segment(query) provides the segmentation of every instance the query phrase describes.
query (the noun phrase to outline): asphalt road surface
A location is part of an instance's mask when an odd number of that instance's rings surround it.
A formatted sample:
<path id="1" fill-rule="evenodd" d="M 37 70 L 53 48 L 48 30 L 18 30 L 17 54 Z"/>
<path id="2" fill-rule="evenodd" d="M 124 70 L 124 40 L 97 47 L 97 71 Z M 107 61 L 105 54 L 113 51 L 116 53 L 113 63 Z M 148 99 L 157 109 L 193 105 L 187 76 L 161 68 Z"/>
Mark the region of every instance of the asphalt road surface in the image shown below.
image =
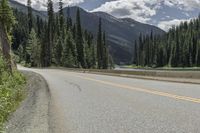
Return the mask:
<path id="1" fill-rule="evenodd" d="M 32 71 L 38 73 L 44 77 L 48 83 L 51 95 L 51 108 L 50 112 L 54 115 L 51 116 L 49 124 L 52 132 L 59 133 L 200 133 L 200 85 L 176 83 L 146 80 L 126 78 L 110 76 L 83 73 L 79 73 L 53 69 L 28 69 L 20 67 L 19 69 Z"/>

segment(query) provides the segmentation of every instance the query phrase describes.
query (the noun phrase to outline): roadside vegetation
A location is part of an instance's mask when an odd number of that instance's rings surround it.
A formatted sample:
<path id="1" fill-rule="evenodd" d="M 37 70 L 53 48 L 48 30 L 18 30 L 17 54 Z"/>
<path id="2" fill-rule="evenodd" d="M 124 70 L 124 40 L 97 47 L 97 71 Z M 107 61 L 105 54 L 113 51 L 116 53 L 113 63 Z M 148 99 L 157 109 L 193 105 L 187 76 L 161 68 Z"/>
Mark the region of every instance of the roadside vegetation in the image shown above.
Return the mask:
<path id="1" fill-rule="evenodd" d="M 136 69 L 152 70 L 165 70 L 169 71 L 167 70 L 172 71 L 199 71 L 200 69 L 200 67 L 172 67 L 166 66 L 160 67 L 156 67 L 142 66 L 138 66 L 134 64 L 132 65 L 124 65 L 120 66 L 121 68 Z"/>
<path id="2" fill-rule="evenodd" d="M 0 3 L 0 132 L 3 132 L 3 128 L 4 124 L 8 117 L 16 108 L 22 100 L 23 99 L 25 94 L 25 90 L 23 89 L 25 84 L 25 77 L 16 70 L 15 65 L 12 60 L 10 46 L 12 38 L 12 28 L 16 22 L 12 12 L 11 8 L 10 8 L 7 0 L 1 0 Z"/>
<path id="3" fill-rule="evenodd" d="M 3 130 L 3 125 L 4 123 L 7 119 L 10 113 L 12 113 L 23 99 L 25 95 L 24 84 L 25 86 L 25 77 L 19 72 L 15 70 L 14 69 L 12 73 L 11 74 L 7 67 L 2 57 L 0 57 L 0 132 L 4 131 Z"/>

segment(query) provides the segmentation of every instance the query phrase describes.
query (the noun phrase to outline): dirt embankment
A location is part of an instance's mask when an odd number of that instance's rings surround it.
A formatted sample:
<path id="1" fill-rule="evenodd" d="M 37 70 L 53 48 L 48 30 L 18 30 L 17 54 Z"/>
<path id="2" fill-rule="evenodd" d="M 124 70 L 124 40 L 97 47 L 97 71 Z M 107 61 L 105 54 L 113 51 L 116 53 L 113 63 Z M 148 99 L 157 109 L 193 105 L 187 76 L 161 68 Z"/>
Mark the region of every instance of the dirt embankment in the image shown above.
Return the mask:
<path id="1" fill-rule="evenodd" d="M 27 97 L 22 103 L 18 110 L 10 116 L 10 119 L 6 125 L 6 132 L 9 133 L 49 133 L 49 113 L 50 95 L 47 83 L 46 82 L 40 75 L 30 72 L 22 72 L 26 75 L 27 79 Z"/>

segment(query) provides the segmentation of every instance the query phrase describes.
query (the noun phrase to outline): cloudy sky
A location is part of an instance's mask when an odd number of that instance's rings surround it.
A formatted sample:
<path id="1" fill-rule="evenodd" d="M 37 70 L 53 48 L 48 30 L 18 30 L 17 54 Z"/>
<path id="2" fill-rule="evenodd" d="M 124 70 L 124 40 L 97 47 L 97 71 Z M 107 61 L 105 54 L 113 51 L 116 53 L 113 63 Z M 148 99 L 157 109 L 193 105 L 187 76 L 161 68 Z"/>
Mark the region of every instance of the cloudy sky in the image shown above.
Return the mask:
<path id="1" fill-rule="evenodd" d="M 63 0 L 66 6 L 67 5 L 77 5 L 85 9 L 92 12 L 97 11 L 103 11 L 113 15 L 116 17 L 120 17 L 121 18 L 125 17 L 129 17 L 138 21 L 145 23 L 151 24 L 159 27 L 165 30 L 168 30 L 172 25 L 176 25 L 180 23 L 182 21 L 188 21 L 192 18 L 197 17 L 200 12 L 200 0 Z M 46 8 L 46 1 L 48 0 L 32 0 L 32 3 L 33 7 L 39 10 L 45 10 Z M 26 3 L 26 0 L 15 0 L 22 3 Z M 52 0 L 56 3 L 60 0 Z"/>

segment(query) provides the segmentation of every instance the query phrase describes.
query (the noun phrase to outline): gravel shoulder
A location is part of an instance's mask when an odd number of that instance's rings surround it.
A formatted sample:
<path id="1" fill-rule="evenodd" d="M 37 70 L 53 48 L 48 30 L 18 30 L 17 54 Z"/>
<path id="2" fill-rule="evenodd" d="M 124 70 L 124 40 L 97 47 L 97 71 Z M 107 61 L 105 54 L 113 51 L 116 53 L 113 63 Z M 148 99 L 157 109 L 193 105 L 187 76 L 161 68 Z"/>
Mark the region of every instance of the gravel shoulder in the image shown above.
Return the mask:
<path id="1" fill-rule="evenodd" d="M 21 106 L 17 109 L 17 111 L 12 114 L 7 124 L 6 125 L 6 133 L 49 133 L 49 113 L 50 99 L 50 95 L 47 83 L 46 82 L 40 75 L 32 72 L 29 72 L 23 71 L 24 74 L 27 78 L 27 95 L 26 99 L 22 102 Z"/>

